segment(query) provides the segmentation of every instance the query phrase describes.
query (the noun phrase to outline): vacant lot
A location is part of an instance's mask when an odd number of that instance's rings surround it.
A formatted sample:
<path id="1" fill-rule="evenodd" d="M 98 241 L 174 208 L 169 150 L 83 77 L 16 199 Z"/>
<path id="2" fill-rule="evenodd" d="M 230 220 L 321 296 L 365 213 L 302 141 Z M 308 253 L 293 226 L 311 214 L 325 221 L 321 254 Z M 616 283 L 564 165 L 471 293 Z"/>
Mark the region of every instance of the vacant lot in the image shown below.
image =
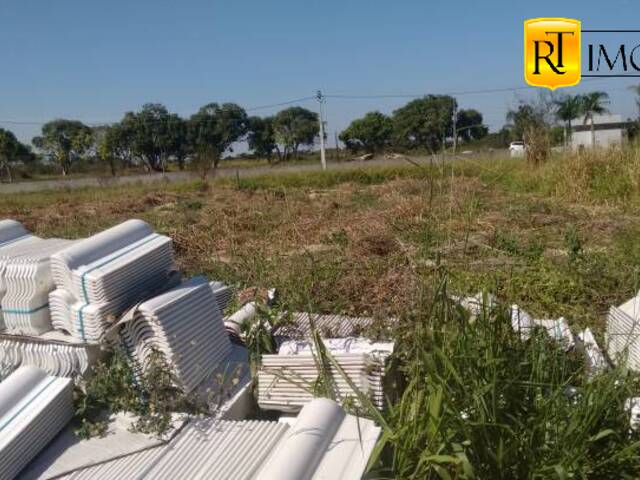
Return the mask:
<path id="1" fill-rule="evenodd" d="M 199 183 L 137 185 L 101 189 L 0 196 L 0 216 L 18 219 L 41 236 L 83 237 L 132 217 L 144 219 L 175 240 L 179 264 L 190 273 L 204 272 L 209 276 L 244 285 L 277 286 L 283 301 L 292 307 L 354 314 L 401 315 L 412 309 L 423 287 L 432 285 L 439 272 L 447 270 L 451 290 L 470 294 L 484 288 L 543 317 L 565 316 L 573 324 L 588 325 L 601 332 L 602 320 L 608 306 L 630 296 L 636 290 L 640 261 L 637 159 L 633 151 L 602 156 L 558 158 L 537 170 L 518 160 L 467 161 L 428 168 L 412 166 L 254 178 L 239 181 L 219 180 L 206 185 Z"/>
<path id="2" fill-rule="evenodd" d="M 601 341 L 607 308 L 636 293 L 640 264 L 640 157 L 635 149 L 555 158 L 537 168 L 517 159 L 470 160 L 423 166 L 372 167 L 361 170 L 304 173 L 187 183 L 132 185 L 121 187 L 0 196 L 0 217 L 17 218 L 41 236 L 84 237 L 129 218 L 142 218 L 174 239 L 178 263 L 189 274 L 201 273 L 242 286 L 277 287 L 281 308 L 401 318 L 393 332 L 397 344 L 389 369 L 390 397 L 383 413 L 367 409 L 383 428 L 383 435 L 372 459 L 373 478 L 637 478 L 640 473 L 640 433 L 629 433 L 626 399 L 640 394 L 638 378 L 618 368 L 594 378 L 586 374 L 580 354 L 567 352 L 536 334 L 526 343 L 513 333 L 505 310 L 489 312 L 473 322 L 446 298 L 448 293 L 494 292 L 505 304 L 516 302 L 537 317 L 566 317 L 574 327 L 591 326 Z"/>

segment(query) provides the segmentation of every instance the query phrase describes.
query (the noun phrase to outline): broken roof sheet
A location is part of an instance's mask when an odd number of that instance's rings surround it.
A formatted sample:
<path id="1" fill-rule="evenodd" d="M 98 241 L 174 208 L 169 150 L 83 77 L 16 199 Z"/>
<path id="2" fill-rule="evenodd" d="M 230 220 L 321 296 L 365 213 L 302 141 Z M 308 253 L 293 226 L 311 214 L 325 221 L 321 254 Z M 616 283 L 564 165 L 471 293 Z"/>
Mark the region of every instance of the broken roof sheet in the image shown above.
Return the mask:
<path id="1" fill-rule="evenodd" d="M 293 426 L 273 421 L 232 421 L 194 418 L 168 443 L 70 472 L 61 477 L 69 480 L 112 479 L 174 479 L 178 478 L 201 479 L 280 479 L 360 479 L 381 430 L 370 420 L 347 415 L 335 402 L 325 399 L 316 399 L 303 410 Z M 55 472 L 46 470 L 31 478 L 46 479 L 52 477 Z M 290 472 L 283 477 L 281 471 Z"/>

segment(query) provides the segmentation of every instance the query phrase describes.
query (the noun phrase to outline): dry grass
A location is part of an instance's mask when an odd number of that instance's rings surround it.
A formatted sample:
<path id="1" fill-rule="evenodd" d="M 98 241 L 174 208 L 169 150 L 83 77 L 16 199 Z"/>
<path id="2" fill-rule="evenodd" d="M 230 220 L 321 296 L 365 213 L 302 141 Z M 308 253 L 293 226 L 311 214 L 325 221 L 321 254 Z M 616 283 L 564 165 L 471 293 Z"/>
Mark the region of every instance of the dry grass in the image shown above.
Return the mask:
<path id="1" fill-rule="evenodd" d="M 606 155 L 557 159 L 537 169 L 510 160 L 458 163 L 428 170 L 411 167 L 354 174 L 315 175 L 254 179 L 249 185 L 217 180 L 204 189 L 198 183 L 141 185 L 99 190 L 15 195 L 0 203 L 0 217 L 16 218 L 40 235 L 73 237 L 84 236 L 132 217 L 142 218 L 174 239 L 179 263 L 188 273 L 200 272 L 242 285 L 276 286 L 292 307 L 358 314 L 401 315 L 413 306 L 419 286 L 430 282 L 441 264 L 450 271 L 452 287 L 466 293 L 486 288 L 511 301 L 517 301 L 539 315 L 568 317 L 572 322 L 600 327 L 605 308 L 633 293 L 640 260 L 640 247 L 635 247 L 635 233 L 640 231 L 640 215 L 629 205 L 637 205 L 639 161 L 635 151 Z M 572 255 L 567 240 L 567 229 L 575 229 L 580 255 Z"/>

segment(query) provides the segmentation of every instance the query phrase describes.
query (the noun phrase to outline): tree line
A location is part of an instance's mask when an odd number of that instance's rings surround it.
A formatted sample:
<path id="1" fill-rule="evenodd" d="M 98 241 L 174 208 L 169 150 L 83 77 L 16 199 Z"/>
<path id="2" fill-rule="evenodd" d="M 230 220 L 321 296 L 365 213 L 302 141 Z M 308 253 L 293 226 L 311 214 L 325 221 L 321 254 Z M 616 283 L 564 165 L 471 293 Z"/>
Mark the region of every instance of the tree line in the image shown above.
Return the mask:
<path id="1" fill-rule="evenodd" d="M 595 91 L 582 94 L 550 95 L 542 95 L 537 100 L 521 103 L 516 109 L 510 110 L 507 114 L 507 124 L 505 128 L 509 128 L 512 134 L 527 145 L 527 158 L 534 163 L 540 163 L 548 157 L 552 145 L 562 145 L 566 147 L 570 144 L 573 125 L 576 120 L 581 119 L 584 125 L 589 125 L 591 134 L 591 144 L 595 146 L 595 129 L 594 116 L 608 113 L 609 95 L 602 91 Z M 636 135 L 638 122 L 629 120 L 627 124 L 627 137 L 632 140 Z M 638 106 L 640 110 L 640 87 L 634 89 L 638 95 Z"/>
<path id="2" fill-rule="evenodd" d="M 319 119 L 317 113 L 299 106 L 289 107 L 267 117 L 249 116 L 244 108 L 234 103 L 212 103 L 204 106 L 188 118 L 184 118 L 168 110 L 163 104 L 144 104 L 139 111 L 126 113 L 120 121 L 112 125 L 88 126 L 77 120 L 57 119 L 42 125 L 41 134 L 31 140 L 36 152 L 19 142 L 11 132 L 0 128 L 0 165 L 5 177 L 11 180 L 15 166 L 27 166 L 39 159 L 56 167 L 64 177 L 83 161 L 105 164 L 114 176 L 122 169 L 141 167 L 148 171 L 165 171 L 171 164 L 182 170 L 187 167 L 200 171 L 204 176 L 211 169 L 215 169 L 225 154 L 233 152 L 234 143 L 245 141 L 253 155 L 271 162 L 281 162 L 297 158 L 303 150 L 313 146 L 319 136 Z M 412 101 L 387 116 L 379 112 L 369 112 L 362 118 L 354 120 L 339 136 L 348 150 L 356 153 L 362 151 L 376 153 L 389 149 L 425 148 L 433 152 L 443 147 L 445 140 L 451 137 L 456 124 L 459 140 L 480 139 L 488 133 L 481 114 L 475 110 L 457 110 L 457 102 L 453 97 L 442 95 L 428 95 Z"/>
<path id="3" fill-rule="evenodd" d="M 271 159 L 274 150 L 285 161 L 291 155 L 297 155 L 300 146 L 313 144 L 317 129 L 318 118 L 316 113 L 300 107 L 288 108 L 269 118 L 250 117 L 242 107 L 233 103 L 212 103 L 204 106 L 186 120 L 170 111 L 162 104 L 145 104 L 139 112 L 127 112 L 121 121 L 113 125 L 90 128 L 76 121 L 56 120 L 43 126 L 41 136 L 34 138 L 33 144 L 43 152 L 45 156 L 59 166 L 64 176 L 68 173 L 75 160 L 84 155 L 92 154 L 108 164 L 112 173 L 123 167 L 143 166 L 147 171 L 164 171 L 171 162 L 182 169 L 189 165 L 205 174 L 212 168 L 216 168 L 225 153 L 231 151 L 234 143 L 247 139 L 250 147 Z"/>
<path id="4" fill-rule="evenodd" d="M 286 161 L 299 156 L 302 151 L 314 145 L 319 135 L 318 113 L 299 106 L 288 107 L 268 117 L 249 116 L 246 110 L 234 103 L 209 103 L 187 118 L 171 112 L 162 104 L 148 103 L 136 112 L 128 112 L 115 124 L 90 127 L 77 120 L 57 119 L 42 125 L 41 134 L 31 140 L 36 151 L 18 141 L 12 132 L 0 128 L 0 176 L 11 181 L 16 165 L 28 168 L 39 161 L 56 167 L 65 176 L 83 161 L 106 165 L 113 176 L 123 169 L 143 167 L 146 171 L 164 171 L 171 165 L 181 169 L 189 167 L 205 175 L 212 169 L 217 168 L 222 158 L 233 151 L 234 144 L 245 141 L 254 157 L 266 159 L 269 163 Z M 480 112 L 475 109 L 459 109 L 456 98 L 446 95 L 428 95 L 411 101 L 387 115 L 375 110 L 355 120 L 338 135 L 345 147 L 354 154 L 362 152 L 375 154 L 389 150 L 403 151 L 420 149 L 429 153 L 440 151 L 453 142 L 481 141 L 492 147 L 503 147 L 513 140 L 523 140 L 535 150 L 548 151 L 551 144 L 568 143 L 573 121 L 582 117 L 591 121 L 594 115 L 607 112 L 608 95 L 604 92 L 593 92 L 581 95 L 552 96 L 542 101 L 521 103 L 517 108 L 507 113 L 507 123 L 499 132 L 489 133 Z M 640 109 L 640 86 L 635 88 Z"/>
<path id="5" fill-rule="evenodd" d="M 318 131 L 318 114 L 301 107 L 291 107 L 265 118 L 249 116 L 243 108 L 233 103 L 212 103 L 204 106 L 187 119 L 169 111 L 163 104 L 146 104 L 137 112 L 127 112 L 119 123 L 90 127 L 77 120 L 57 119 L 42 125 L 41 134 L 31 140 L 42 159 L 56 166 L 63 176 L 67 175 L 80 160 L 92 159 L 106 164 L 114 176 L 121 168 L 142 167 L 147 171 L 163 171 L 172 163 L 180 169 L 189 166 L 205 175 L 211 169 L 217 167 L 224 154 L 232 151 L 233 144 L 245 140 L 256 155 L 263 156 L 270 161 L 276 157 L 282 161 L 297 157 L 302 147 L 313 145 Z M 13 168 L 19 165 L 27 166 L 37 160 L 37 156 L 30 147 L 20 143 L 12 132 L 0 128 L 0 167 L 10 181 Z"/>
<path id="6" fill-rule="evenodd" d="M 459 110 L 456 99 L 447 95 L 428 95 L 422 98 L 416 99 L 397 109 L 389 117 L 378 111 L 368 112 L 364 117 L 354 120 L 340 135 L 340 139 L 348 149 L 355 152 L 362 151 L 369 153 L 377 153 L 386 149 L 403 150 L 422 148 L 433 153 L 443 148 L 448 140 L 454 139 L 463 141 L 476 140 L 486 137 L 488 129 L 483 123 L 483 115 L 475 109 Z"/>
<path id="7" fill-rule="evenodd" d="M 555 120 L 561 123 L 564 144 L 567 145 L 570 139 L 573 122 L 580 118 L 584 119 L 584 124 L 590 124 L 592 136 L 595 131 L 593 119 L 595 115 L 608 113 L 609 96 L 606 92 L 595 91 L 590 93 L 571 95 L 564 95 L 542 98 L 535 102 L 522 103 L 514 110 L 510 110 L 507 115 L 508 126 L 514 131 L 515 135 L 527 143 L 527 137 L 531 137 L 533 131 L 541 128 L 550 127 Z"/>

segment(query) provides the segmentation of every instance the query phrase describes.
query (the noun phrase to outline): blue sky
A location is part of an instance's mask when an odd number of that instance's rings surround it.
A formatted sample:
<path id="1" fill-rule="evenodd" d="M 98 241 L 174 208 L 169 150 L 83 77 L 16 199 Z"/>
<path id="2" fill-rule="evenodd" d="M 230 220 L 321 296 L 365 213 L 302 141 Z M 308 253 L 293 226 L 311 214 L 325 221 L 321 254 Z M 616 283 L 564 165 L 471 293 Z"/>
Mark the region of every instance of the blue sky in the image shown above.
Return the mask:
<path id="1" fill-rule="evenodd" d="M 559 16 L 581 19 L 585 28 L 640 28 L 640 11 L 636 0 L 526 1 L 514 0 L 470 1 L 289 0 L 229 2 L 197 0 L 172 1 L 150 0 L 97 2 L 84 0 L 0 0 L 0 44 L 4 46 L 0 80 L 0 121 L 41 122 L 56 118 L 76 118 L 90 123 L 118 121 L 125 111 L 138 109 L 145 102 L 162 102 L 171 110 L 186 116 L 208 101 L 234 101 L 248 108 L 303 97 L 322 89 L 325 93 L 355 95 L 445 93 L 525 86 L 522 74 L 522 21 L 530 17 Z M 400 99 L 329 99 L 326 108 L 329 133 L 344 128 L 352 119 L 376 108 L 387 113 L 407 101 Z M 506 110 L 531 93 L 512 91 L 488 94 L 460 95 L 460 106 L 478 108 L 493 129 L 502 125 Z M 628 78 L 585 82 L 573 91 L 607 90 L 612 96 L 611 112 L 637 116 Z M 39 132 L 39 125 L 0 123 L 26 141 Z M 269 115 L 278 109 L 264 109 L 252 113 Z M 303 105 L 316 109 L 314 101 Z"/>

